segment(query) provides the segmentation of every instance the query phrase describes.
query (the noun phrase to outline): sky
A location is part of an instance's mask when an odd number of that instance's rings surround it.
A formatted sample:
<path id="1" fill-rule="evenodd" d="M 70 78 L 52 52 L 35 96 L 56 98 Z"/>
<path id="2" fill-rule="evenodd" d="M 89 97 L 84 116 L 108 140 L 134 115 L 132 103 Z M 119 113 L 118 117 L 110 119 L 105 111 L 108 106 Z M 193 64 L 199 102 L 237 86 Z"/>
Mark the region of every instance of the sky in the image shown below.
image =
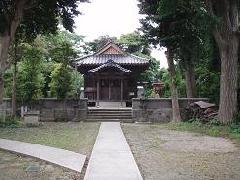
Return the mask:
<path id="1" fill-rule="evenodd" d="M 82 3 L 79 5 L 79 9 L 83 15 L 78 16 L 75 20 L 76 24 L 75 23 L 76 28 L 75 31 L 77 34 L 85 36 L 85 41 L 91 41 L 101 36 L 107 35 L 112 36 L 119 37 L 123 34 L 131 33 L 138 29 L 141 25 L 140 26 L 139 20 L 141 17 L 138 12 L 139 10 L 137 6 L 137 0 L 91 0 L 91 3 Z M 160 67 L 167 67 L 167 61 L 164 52 L 154 49 L 151 55 L 155 58 L 160 61 Z"/>

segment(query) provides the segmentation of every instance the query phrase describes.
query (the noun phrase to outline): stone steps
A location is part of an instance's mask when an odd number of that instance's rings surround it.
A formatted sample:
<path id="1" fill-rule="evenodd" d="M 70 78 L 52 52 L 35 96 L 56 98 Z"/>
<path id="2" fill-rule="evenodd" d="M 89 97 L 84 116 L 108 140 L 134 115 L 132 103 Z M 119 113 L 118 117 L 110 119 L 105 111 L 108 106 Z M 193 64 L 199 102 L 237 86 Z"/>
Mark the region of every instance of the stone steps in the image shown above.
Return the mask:
<path id="1" fill-rule="evenodd" d="M 97 119 L 131 119 L 132 117 L 133 116 L 127 115 L 124 116 L 120 115 L 122 116 L 116 115 L 88 115 L 88 118 L 92 119 L 96 118 Z"/>
<path id="2" fill-rule="evenodd" d="M 92 119 L 88 118 L 87 121 L 90 122 L 121 122 L 128 123 L 132 123 L 135 122 L 131 119 Z"/>
<path id="3" fill-rule="evenodd" d="M 105 122 L 132 122 L 132 112 L 131 108 L 95 108 L 91 108 L 89 109 L 88 110 L 88 116 L 87 121 L 96 122 L 96 121 Z"/>
<path id="4" fill-rule="evenodd" d="M 88 111 L 88 113 L 92 114 L 96 114 L 96 115 L 100 114 L 113 115 L 115 114 L 120 115 L 118 114 L 123 115 L 130 115 L 133 113 L 131 112 L 118 112 L 108 111 L 110 112 L 106 111 L 98 112 L 94 112 Z"/>

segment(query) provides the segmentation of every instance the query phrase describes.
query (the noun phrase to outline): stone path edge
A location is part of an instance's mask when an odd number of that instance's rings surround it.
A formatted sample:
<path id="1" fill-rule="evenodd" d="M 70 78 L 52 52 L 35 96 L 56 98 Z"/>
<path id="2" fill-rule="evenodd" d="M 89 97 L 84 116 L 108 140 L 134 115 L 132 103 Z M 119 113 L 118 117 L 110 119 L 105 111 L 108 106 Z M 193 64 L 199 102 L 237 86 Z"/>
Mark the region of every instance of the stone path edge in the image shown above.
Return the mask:
<path id="1" fill-rule="evenodd" d="M 120 122 L 120 127 L 121 129 L 125 139 L 131 151 L 131 153 L 133 157 L 133 159 L 134 159 L 137 166 L 138 170 L 140 174 L 143 179 L 144 180 L 145 180 L 145 179 L 142 168 L 141 167 L 140 163 L 139 163 L 134 155 L 133 150 L 132 152 L 131 145 L 129 143 L 127 138 L 126 137 L 124 132 L 122 128 L 122 124 Z"/>
<path id="2" fill-rule="evenodd" d="M 42 159 L 38 157 L 33 156 L 19 152 L 11 150 L 10 150 L 0 147 L 0 150 L 14 154 L 24 156 L 22 157 L 27 157 L 35 159 L 41 161 L 43 161 L 56 166 L 61 168 L 65 168 L 72 171 L 79 173 L 82 173 L 82 169 L 83 171 L 84 166 L 86 163 L 86 159 L 87 159 L 85 155 L 83 156 L 85 156 L 85 160 L 82 167 L 81 166 L 80 170 L 81 171 L 77 170 L 64 166 L 62 166 L 56 163 L 43 159 Z M 36 145 L 41 145 L 39 144 L 33 144 Z M 64 148 L 63 150 L 65 150 Z M 69 151 L 68 149 L 67 151 Z"/>

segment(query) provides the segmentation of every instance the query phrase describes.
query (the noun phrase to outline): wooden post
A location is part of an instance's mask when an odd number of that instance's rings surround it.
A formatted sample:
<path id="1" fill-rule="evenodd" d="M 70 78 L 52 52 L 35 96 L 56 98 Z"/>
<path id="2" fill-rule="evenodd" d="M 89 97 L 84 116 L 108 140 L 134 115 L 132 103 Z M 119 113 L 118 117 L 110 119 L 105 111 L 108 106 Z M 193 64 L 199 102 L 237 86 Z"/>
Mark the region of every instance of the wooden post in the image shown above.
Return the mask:
<path id="1" fill-rule="evenodd" d="M 111 100 L 111 80 L 109 78 L 108 82 L 109 84 L 109 100 Z"/>
<path id="2" fill-rule="evenodd" d="M 99 107 L 99 78 L 97 78 L 97 107 Z"/>
<path id="3" fill-rule="evenodd" d="M 123 79 L 121 77 L 121 108 L 123 105 Z"/>

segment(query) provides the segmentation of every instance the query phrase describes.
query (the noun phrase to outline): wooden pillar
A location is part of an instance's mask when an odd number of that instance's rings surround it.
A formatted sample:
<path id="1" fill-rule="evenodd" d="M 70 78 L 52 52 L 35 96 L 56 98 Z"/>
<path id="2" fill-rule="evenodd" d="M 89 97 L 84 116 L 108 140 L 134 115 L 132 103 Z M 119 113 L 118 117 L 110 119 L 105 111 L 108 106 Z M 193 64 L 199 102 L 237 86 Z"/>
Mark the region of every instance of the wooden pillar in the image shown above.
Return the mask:
<path id="1" fill-rule="evenodd" d="M 99 89 L 100 85 L 99 82 L 99 78 L 97 78 L 97 107 L 99 107 L 99 97 L 100 93 L 99 95 Z"/>
<path id="2" fill-rule="evenodd" d="M 108 82 L 109 84 L 109 100 L 111 100 L 111 80 L 109 78 Z"/>
<path id="3" fill-rule="evenodd" d="M 121 106 L 123 106 L 123 78 L 121 78 Z"/>

